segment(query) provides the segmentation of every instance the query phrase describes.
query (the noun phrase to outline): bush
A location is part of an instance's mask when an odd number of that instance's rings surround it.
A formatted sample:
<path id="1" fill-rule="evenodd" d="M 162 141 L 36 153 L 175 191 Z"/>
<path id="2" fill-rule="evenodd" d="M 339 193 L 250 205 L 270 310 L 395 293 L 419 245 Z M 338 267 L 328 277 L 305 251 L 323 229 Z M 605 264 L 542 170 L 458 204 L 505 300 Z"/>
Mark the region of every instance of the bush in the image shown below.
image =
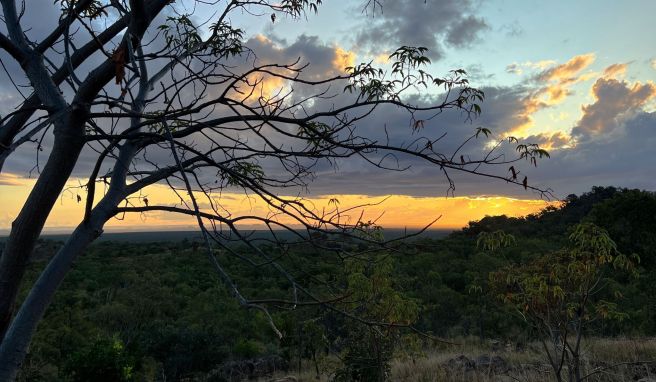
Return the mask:
<path id="1" fill-rule="evenodd" d="M 126 352 L 123 344 L 117 336 L 112 337 L 99 337 L 94 341 L 88 345 L 72 354 L 67 361 L 64 367 L 64 371 L 72 381 L 94 381 L 98 382 L 133 381 L 134 360 Z"/>

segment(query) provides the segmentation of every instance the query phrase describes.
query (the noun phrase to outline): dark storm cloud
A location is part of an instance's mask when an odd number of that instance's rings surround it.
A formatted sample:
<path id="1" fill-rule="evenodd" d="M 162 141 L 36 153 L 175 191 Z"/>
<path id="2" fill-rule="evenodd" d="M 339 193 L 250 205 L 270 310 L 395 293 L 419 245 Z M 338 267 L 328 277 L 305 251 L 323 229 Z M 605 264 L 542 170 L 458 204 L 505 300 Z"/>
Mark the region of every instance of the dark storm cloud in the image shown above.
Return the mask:
<path id="1" fill-rule="evenodd" d="M 656 155 L 656 113 L 640 112 L 620 123 L 615 126 L 616 131 L 609 137 L 598 137 L 581 142 L 572 148 L 554 151 L 551 159 L 546 161 L 534 171 L 535 178 L 552 187 L 562 196 L 571 193 L 578 193 L 588 190 L 595 185 L 611 185 L 652 190 L 656 190 L 656 167 L 653 162 Z"/>
<path id="2" fill-rule="evenodd" d="M 544 188 L 551 188 L 558 199 L 568 194 L 585 192 L 595 185 L 612 185 L 656 190 L 653 160 L 656 156 L 656 113 L 648 113 L 638 110 L 635 105 L 645 103 L 628 97 L 621 107 L 613 110 L 634 110 L 622 118 L 608 118 L 599 129 L 600 134 L 580 140 L 573 146 L 570 137 L 561 132 L 531 136 L 523 139 L 523 143 L 537 143 L 549 149 L 552 158 L 540 160 L 536 168 L 526 161 L 515 165 L 521 172 L 521 177 L 527 176 L 530 184 Z M 400 163 L 412 166 L 405 172 L 389 172 L 373 168 L 362 161 L 350 161 L 337 172 L 326 171 L 310 186 L 313 192 L 322 194 L 339 193 L 362 193 L 374 195 L 401 194 L 420 196 L 440 196 L 446 193 L 448 185 L 443 174 L 434 166 L 416 159 L 399 157 Z M 424 133 L 434 136 L 443 132 L 449 132 L 439 147 L 448 153 L 467 137 L 476 126 L 484 126 L 500 134 L 515 123 L 523 107 L 522 99 L 530 89 L 522 88 L 499 87 L 483 89 L 488 96 L 483 106 L 483 115 L 472 123 L 465 123 L 457 113 L 445 113 L 429 124 Z M 538 195 L 502 181 L 468 175 L 452 171 L 450 175 L 456 183 L 456 195 L 505 195 L 523 198 L 533 198 Z M 390 108 L 374 115 L 361 126 L 375 136 L 381 125 L 396 126 L 397 137 L 410 136 L 401 112 Z M 474 157 L 484 151 L 485 140 L 476 140 L 464 150 L 465 155 Z M 600 99 L 583 109 L 590 112 L 597 109 L 599 104 L 614 105 L 612 95 L 599 92 Z M 502 176 L 508 176 L 508 166 L 489 167 L 489 172 Z M 647 97 L 642 85 L 636 84 L 631 85 L 625 84 L 625 88 Z M 586 112 L 573 129 L 579 131 L 591 119 Z M 501 151 L 509 158 L 516 154 L 511 145 Z"/>
<path id="3" fill-rule="evenodd" d="M 541 161 L 536 169 L 526 162 L 517 166 L 532 184 L 553 188 L 557 196 L 586 191 L 593 185 L 613 185 L 655 189 L 654 167 L 650 160 L 656 155 L 656 115 L 642 112 L 646 97 L 653 92 L 653 85 L 637 85 L 606 78 L 597 80 L 593 89 L 595 102 L 583 108 L 584 116 L 574 127 L 574 135 L 579 141 L 575 147 L 567 148 L 564 134 L 539 135 L 528 137 L 525 141 L 553 147 L 551 159 Z M 336 169 L 323 161 L 316 167 L 317 179 L 308 186 L 313 195 L 326 194 L 366 194 L 375 195 L 398 194 L 421 196 L 441 196 L 446 194 L 448 183 L 439 168 L 420 160 L 399 155 L 385 160 L 384 165 L 410 168 L 402 172 L 380 170 L 358 157 L 338 161 Z M 426 122 L 421 134 L 434 138 L 445 135 L 434 147 L 448 155 L 480 126 L 488 128 L 499 136 L 523 121 L 526 97 L 540 88 L 540 84 L 530 82 L 511 87 L 483 87 L 486 95 L 482 116 L 469 122 L 462 113 L 448 111 Z M 395 45 L 404 43 L 391 37 L 430 37 L 425 41 L 440 49 L 443 43 L 461 44 L 465 42 L 449 41 L 449 34 L 462 23 L 477 23 L 468 19 L 471 3 L 444 2 L 431 4 L 445 12 L 433 15 L 441 28 L 430 25 L 420 2 L 404 10 L 402 5 L 412 0 L 386 3 L 385 14 L 375 19 L 367 37 L 362 32 L 357 36 L 365 43 L 377 33 Z M 255 64 L 290 62 L 300 58 L 302 63 L 311 63 L 302 76 L 313 79 L 339 74 L 342 68 L 335 64 L 344 53 L 335 46 L 327 45 L 314 36 L 301 36 L 293 42 L 273 41 L 260 36 L 245 42 L 255 53 L 255 57 L 239 62 L 246 68 Z M 412 133 L 410 116 L 403 110 L 393 106 L 379 107 L 368 119 L 358 122 L 358 133 L 380 142 L 389 140 L 391 144 L 406 144 L 419 136 Z M 491 195 L 496 194 L 532 198 L 537 195 L 503 182 L 450 171 L 450 175 L 456 183 L 456 195 Z M 34 167 L 36 151 L 34 144 L 27 144 L 7 160 L 5 172 L 24 174 Z M 328 99 L 319 99 L 307 107 L 309 112 L 328 109 L 351 100 L 352 95 L 341 93 L 342 86 L 334 86 L 331 90 L 338 96 Z M 585 62 L 572 62 L 541 74 L 547 79 L 571 78 L 585 66 Z M 86 176 L 98 155 L 86 148 L 75 171 L 76 176 Z M 467 157 L 478 158 L 485 152 L 487 140 L 481 137 L 467 145 L 461 153 Z M 2 105 L 16 105 L 16 94 L 5 76 L 0 83 Z M 165 150 L 153 150 L 147 155 L 159 164 L 172 164 L 170 153 Z M 415 96 L 405 98 L 408 103 L 423 106 L 438 102 L 439 96 Z M 317 90 L 298 85 L 296 97 L 306 97 Z M 278 163 L 262 162 L 268 174 L 280 172 Z M 420 22 L 403 24 L 399 21 L 414 12 Z M 488 169 L 494 174 L 508 176 L 507 166 Z M 46 138 L 41 156 L 41 164 L 47 155 L 49 144 Z M 503 152 L 509 157 L 515 154 L 511 146 Z M 423 119 L 429 116 L 419 114 L 414 118 Z M 404 15 L 395 20 L 402 10 Z"/>
<path id="4" fill-rule="evenodd" d="M 487 24 L 483 19 L 472 16 L 467 16 L 451 26 L 446 37 L 446 41 L 450 44 L 457 47 L 469 47 L 478 40 L 480 32 L 489 28 Z"/>
<path id="5" fill-rule="evenodd" d="M 485 20 L 476 16 L 476 3 L 468 0 L 462 1 L 451 0 L 422 2 L 415 0 L 383 0 L 382 5 L 383 13 L 377 13 L 360 28 L 356 35 L 356 44 L 373 54 L 379 54 L 403 45 L 422 46 L 429 48 L 429 57 L 435 60 L 442 58 L 444 53 L 445 45 L 457 47 L 467 47 L 477 41 L 480 33 L 489 28 Z"/>
<path id="6" fill-rule="evenodd" d="M 309 64 L 307 68 L 303 71 L 302 77 L 306 79 L 319 79 L 338 74 L 344 68 L 336 68 L 333 64 L 336 59 L 336 48 L 325 44 L 316 36 L 301 35 L 289 45 L 286 40 L 281 40 L 275 41 L 262 35 L 259 35 L 246 41 L 245 46 L 251 49 L 255 55 L 254 65 L 275 64 L 290 64 L 298 60 L 300 65 Z"/>
<path id="7" fill-rule="evenodd" d="M 519 89 L 491 87 L 483 89 L 487 95 L 480 118 L 468 122 L 465 114 L 455 111 L 447 111 L 426 122 L 423 131 L 413 134 L 409 115 L 401 109 L 394 107 L 383 107 L 358 124 L 358 132 L 381 142 L 389 140 L 392 144 L 405 145 L 422 135 L 431 138 L 443 137 L 433 147 L 437 151 L 450 157 L 458 146 L 475 133 L 477 127 L 483 126 L 497 133 L 505 131 L 508 125 L 514 124 L 515 116 L 522 106 L 520 102 L 524 92 Z M 448 181 L 439 167 L 417 158 L 397 153 L 394 157 L 389 157 L 383 162 L 387 167 L 402 168 L 409 167 L 404 171 L 387 171 L 380 169 L 361 159 L 353 158 L 339 162 L 339 171 L 327 170 L 319 175 L 309 188 L 316 194 L 342 193 L 379 195 L 392 194 L 401 194 L 417 196 L 445 196 L 449 186 Z M 468 175 L 459 175 L 457 170 L 450 170 L 448 174 L 456 180 L 457 195 L 508 194 L 514 191 L 503 181 L 496 182 Z M 486 146 L 489 141 L 481 134 L 478 139 L 472 139 L 456 156 L 456 160 L 461 155 L 469 159 L 481 159 L 487 152 Z M 415 97 L 406 98 L 407 102 L 421 106 L 425 106 L 437 103 L 440 97 Z M 505 176 L 508 166 L 487 168 L 489 172 Z M 419 119 L 428 115 L 415 115 Z M 382 154 L 374 157 L 381 158 Z"/>

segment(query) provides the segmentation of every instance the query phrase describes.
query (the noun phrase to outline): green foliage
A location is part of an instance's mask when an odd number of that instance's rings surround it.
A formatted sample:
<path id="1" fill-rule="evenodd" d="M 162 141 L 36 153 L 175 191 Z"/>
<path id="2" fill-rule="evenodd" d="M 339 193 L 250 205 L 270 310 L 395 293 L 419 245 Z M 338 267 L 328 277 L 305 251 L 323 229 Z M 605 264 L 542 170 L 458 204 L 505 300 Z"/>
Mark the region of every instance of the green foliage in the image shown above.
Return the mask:
<path id="1" fill-rule="evenodd" d="M 322 4 L 322 0 L 283 0 L 278 7 L 278 9 L 285 12 L 293 17 L 301 17 L 304 13 L 306 9 L 313 13 L 317 13 L 318 7 Z"/>
<path id="2" fill-rule="evenodd" d="M 226 361 L 269 352 L 276 340 L 264 318 L 241 308 L 220 283 L 203 253 L 193 249 L 189 242 L 176 243 L 101 243 L 92 247 L 66 279 L 38 330 L 32 345 L 31 364 L 52 364 L 60 369 L 58 373 L 61 379 L 69 378 L 69 371 L 61 366 L 68 362 L 68 355 L 83 349 L 92 349 L 95 338 L 118 338 L 124 345 L 124 353 L 134 358 L 133 375 L 142 375 L 153 368 L 170 380 L 177 380 L 206 372 Z M 44 257 L 35 263 L 29 277 L 36 277 L 36 272 L 48 258 Z M 259 286 L 256 281 L 252 284 L 245 283 L 244 289 L 249 292 Z M 259 279 L 278 291 L 278 283 L 264 279 Z M 265 344 L 252 346 L 246 351 L 244 345 Z"/>
<path id="3" fill-rule="evenodd" d="M 595 320 L 622 320 L 627 317 L 626 313 L 619 311 L 617 303 L 599 298 L 599 293 L 605 284 L 603 280 L 605 272 L 616 270 L 633 271 L 637 260 L 635 256 L 628 257 L 618 252 L 616 245 L 605 230 L 590 223 L 583 223 L 574 227 L 573 231 L 569 236 L 570 246 L 521 265 L 510 265 L 496 272 L 490 273 L 490 288 L 497 299 L 510 306 L 524 318 L 541 336 L 547 356 L 559 381 L 566 362 L 571 381 L 580 381 L 580 340 L 588 328 L 589 323 Z M 554 345 L 551 350 L 545 343 L 552 341 Z"/>
<path id="4" fill-rule="evenodd" d="M 520 265 L 513 264 L 490 274 L 490 285 L 499 300 L 514 307 L 526 319 L 535 325 L 547 325 L 550 330 L 557 329 L 565 333 L 572 319 L 583 320 L 593 320 L 595 313 L 605 313 L 598 318 L 621 317 L 620 313 L 610 310 L 615 305 L 603 300 L 596 300 L 594 296 L 598 290 L 603 273 L 611 266 L 617 269 L 633 270 L 636 258 L 630 258 L 618 252 L 616 246 L 605 230 L 589 223 L 585 223 L 576 226 L 569 238 L 572 244 L 569 248 L 542 256 L 528 263 Z"/>
<path id="5" fill-rule="evenodd" d="M 86 5 L 79 14 L 79 17 L 86 18 L 90 20 L 94 20 L 103 16 L 108 16 L 108 14 L 103 3 L 97 0 L 88 1 Z M 71 8 L 78 6 L 79 0 L 55 0 L 54 2 L 55 4 L 59 3 L 61 7 L 62 13 L 61 11 L 62 18 L 68 15 L 72 10 Z"/>
<path id="6" fill-rule="evenodd" d="M 428 49 L 424 47 L 402 46 L 389 56 L 391 62 L 392 70 L 389 77 L 383 69 L 374 67 L 370 63 L 362 63 L 355 66 L 345 68 L 349 75 L 349 84 L 345 85 L 344 92 L 359 94 L 359 99 L 365 102 L 385 100 L 394 101 L 400 101 L 400 92 L 408 87 L 425 88 L 436 86 L 443 89 L 450 95 L 452 91 L 456 94 L 448 100 L 450 106 L 454 106 L 476 115 L 481 113 L 480 103 L 485 99 L 484 91 L 470 87 L 466 71 L 462 69 L 451 70 L 445 77 L 437 77 L 427 72 L 423 68 L 430 63 L 430 59 L 426 56 Z M 423 121 L 416 121 L 412 128 L 416 130 L 423 125 Z"/>
<path id="7" fill-rule="evenodd" d="M 392 275 L 394 261 L 388 254 L 379 254 L 370 257 L 349 259 L 346 263 L 347 285 L 347 292 L 351 301 L 344 307 L 359 320 L 348 321 L 345 328 L 344 345 L 341 357 L 343 366 L 335 372 L 334 381 L 341 382 L 355 381 L 362 382 L 381 382 L 389 379 L 391 368 L 391 361 L 396 353 L 408 350 L 401 347 L 404 343 L 411 343 L 400 329 L 411 324 L 418 318 L 418 304 L 407 297 L 395 287 Z"/>
<path id="8" fill-rule="evenodd" d="M 126 352 L 124 345 L 117 336 L 107 338 L 105 337 L 99 337 L 90 343 L 73 353 L 64 365 L 64 369 L 69 376 L 71 381 L 96 381 L 101 382 L 132 381 L 133 377 L 134 361 Z"/>
<path id="9" fill-rule="evenodd" d="M 163 34 L 166 42 L 169 47 L 176 48 L 183 55 L 205 50 L 219 59 L 237 56 L 241 54 L 244 50 L 242 43 L 244 34 L 244 30 L 232 27 L 229 23 L 223 21 L 211 24 L 209 28 L 210 36 L 203 41 L 199 28 L 194 24 L 190 15 L 183 14 L 178 16 L 169 16 L 166 23 L 159 26 L 158 28 Z"/>
<path id="10" fill-rule="evenodd" d="M 540 148 L 538 144 L 519 144 L 516 146 L 516 150 L 520 154 L 520 158 L 528 160 L 535 166 L 537 167 L 537 159 L 540 159 L 544 157 L 549 158 L 550 154 L 545 150 Z"/>
<path id="11" fill-rule="evenodd" d="M 240 358 L 253 358 L 257 356 L 262 355 L 266 350 L 263 344 L 251 339 L 239 339 L 235 345 L 233 349 L 233 353 Z"/>
<path id="12" fill-rule="evenodd" d="M 316 150 L 325 145 L 329 146 L 333 145 L 330 141 L 334 139 L 333 134 L 334 132 L 332 128 L 324 123 L 312 121 L 299 126 L 298 137 L 305 139 Z"/>
<path id="13" fill-rule="evenodd" d="M 516 241 L 515 237 L 509 234 L 507 234 L 501 230 L 498 230 L 493 232 L 480 232 L 476 241 L 476 245 L 484 250 L 491 251 L 498 249 L 498 248 L 507 247 L 515 243 Z"/>
<path id="14" fill-rule="evenodd" d="M 380 242 L 384 239 L 384 235 L 383 228 L 372 221 L 359 221 L 354 229 L 355 235 L 367 240 L 371 240 Z M 350 264 L 353 265 L 353 263 Z"/>
<path id="15" fill-rule="evenodd" d="M 230 186 L 235 186 L 240 185 L 247 180 L 250 182 L 258 183 L 261 182 L 264 176 L 264 172 L 262 168 L 259 164 L 247 162 L 237 162 L 229 171 L 224 174 L 227 180 L 227 184 Z"/>
<path id="16" fill-rule="evenodd" d="M 523 332 L 526 326 L 522 316 L 527 303 L 537 309 L 550 304 L 560 304 L 557 310 L 570 325 L 579 316 L 577 310 L 585 304 L 583 319 L 588 331 L 600 335 L 656 335 L 656 299 L 654 225 L 656 198 L 651 192 L 597 187 L 587 194 L 568 197 L 561 207 L 551 207 L 525 218 L 487 217 L 441 239 L 425 237 L 404 244 L 397 252 L 350 258 L 345 263 L 331 251 L 323 251 L 307 246 L 293 246 L 282 256 L 275 247 L 263 248 L 273 255 L 280 255 L 280 262 L 319 297 L 335 299 L 335 288 L 348 292 L 337 307 L 367 321 L 403 325 L 411 322 L 420 330 L 438 336 L 474 336 L 501 338 L 522 334 L 534 338 L 544 338 L 543 332 Z M 98 339 L 120 339 L 133 379 L 146 380 L 155 374 L 173 380 L 202 376 L 225 362 L 278 353 L 295 366 L 308 360 L 318 373 L 330 374 L 336 366 L 327 361 L 337 354 L 350 366 L 342 368 L 341 377 L 348 378 L 372 365 L 381 365 L 374 353 L 383 361 L 414 352 L 415 339 L 397 329 L 360 323 L 316 307 L 292 310 L 271 308 L 274 320 L 285 336 L 279 341 L 261 315 L 241 308 L 219 282 L 202 252 L 187 241 L 179 243 L 101 243 L 94 245 L 65 280 L 37 332 L 23 370 L 22 380 L 37 381 L 65 380 L 72 378 L 67 365 L 72 355 L 93 348 Z M 231 257 L 222 258 L 242 291 L 251 298 L 289 298 L 290 284 L 263 268 L 254 268 Z M 524 285 L 535 292 L 534 299 L 515 296 L 502 305 L 488 293 L 497 286 L 509 287 L 506 279 L 491 281 L 487 275 L 511 270 L 531 274 Z M 365 240 L 338 243 L 345 252 L 368 249 L 364 241 L 384 240 L 382 228 L 371 222 L 364 222 L 353 232 Z M 59 245 L 49 240 L 39 243 L 27 279 L 32 281 Z M 586 304 L 579 303 L 582 290 L 574 286 L 601 276 L 598 290 Z M 384 375 L 385 368 L 375 367 L 374 377 Z M 249 249 L 236 246 L 235 250 L 250 257 Z M 597 225 L 584 224 L 575 229 L 571 228 L 581 221 Z"/>

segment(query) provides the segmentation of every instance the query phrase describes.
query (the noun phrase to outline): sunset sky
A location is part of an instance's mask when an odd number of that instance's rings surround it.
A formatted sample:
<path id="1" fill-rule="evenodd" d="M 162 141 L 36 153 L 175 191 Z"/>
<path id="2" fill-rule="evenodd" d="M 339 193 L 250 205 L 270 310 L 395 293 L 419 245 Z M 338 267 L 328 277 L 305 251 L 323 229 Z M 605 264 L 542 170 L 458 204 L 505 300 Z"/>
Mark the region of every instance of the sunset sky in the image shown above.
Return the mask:
<path id="1" fill-rule="evenodd" d="M 586 191 L 596 185 L 656 190 L 656 23 L 656 1 L 486 1 L 386 0 L 374 15 L 362 13 L 362 1 L 325 0 L 317 15 L 308 15 L 306 20 L 293 20 L 282 17 L 272 24 L 266 15 L 256 23 L 248 15 L 236 15 L 232 21 L 246 29 L 246 45 L 257 49 L 259 61 L 293 60 L 298 57 L 314 66 L 317 75 L 333 75 L 358 62 L 372 61 L 385 69 L 388 55 L 401 45 L 428 46 L 431 72 L 441 73 L 461 67 L 469 72 L 472 85 L 486 91 L 482 115 L 472 122 L 464 122 L 460 116 L 448 114 L 432 122 L 431 128 L 449 132 L 456 143 L 478 126 L 489 128 L 497 137 L 514 136 L 539 144 L 550 151 L 551 158 L 540 162 L 537 168 L 525 168 L 532 185 L 551 188 L 556 199 Z M 538 195 L 504 182 L 456 175 L 455 195 L 447 197 L 447 183 L 441 174 L 425 164 L 417 164 L 401 174 L 370 169 L 357 162 L 343 162 L 337 171 L 320 169 L 306 196 L 320 210 L 336 197 L 341 206 L 383 202 L 367 208 L 367 215 L 387 227 L 420 227 L 441 216 L 435 228 L 456 228 L 488 215 L 523 215 L 538 211 L 548 204 Z M 26 145 L 8 160 L 0 178 L 0 232 L 7 231 L 35 181 L 27 176 L 35 163 L 35 145 Z M 194 220 L 157 213 L 111 221 L 111 230 L 192 228 Z M 79 190 L 73 188 L 63 193 L 47 225 L 47 231 L 66 230 L 80 222 L 83 206 L 76 201 Z M 30 0 L 24 22 L 35 36 L 54 25 L 57 19 L 52 0 Z M 223 206 L 234 214 L 268 214 L 264 206 L 240 194 L 227 192 L 222 197 Z M 19 101 L 6 73 L 0 73 L 0 114 L 7 115 Z M 390 129 L 408 129 L 391 108 L 369 118 L 370 129 L 384 125 Z M 144 194 L 154 203 L 171 204 L 177 201 L 162 187 L 153 187 Z M 83 162 L 69 183 L 71 188 L 80 184 L 88 169 Z M 286 85 L 276 81 L 265 84 L 272 92 Z M 420 94 L 417 99 L 436 95 Z"/>

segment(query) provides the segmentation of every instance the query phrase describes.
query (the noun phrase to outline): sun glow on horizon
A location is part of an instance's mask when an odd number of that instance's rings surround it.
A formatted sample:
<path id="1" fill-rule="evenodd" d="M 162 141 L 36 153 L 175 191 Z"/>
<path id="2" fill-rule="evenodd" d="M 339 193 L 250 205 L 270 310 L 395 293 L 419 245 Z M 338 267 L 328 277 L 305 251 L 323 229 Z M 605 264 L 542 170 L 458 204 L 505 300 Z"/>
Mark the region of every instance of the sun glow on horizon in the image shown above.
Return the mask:
<path id="1" fill-rule="evenodd" d="M 479 220 L 488 215 L 504 215 L 517 217 L 535 213 L 548 206 L 559 203 L 535 199 L 519 199 L 501 196 L 422 197 L 403 195 L 372 196 L 371 195 L 331 195 L 309 196 L 302 200 L 309 209 L 320 215 L 339 209 L 341 222 L 351 224 L 361 220 L 365 222 L 372 221 L 385 228 L 399 228 L 420 229 L 432 223 L 431 229 L 457 229 L 465 226 L 471 221 Z M 160 211 L 151 211 L 146 213 L 130 213 L 111 219 L 105 226 L 108 231 L 194 229 L 195 217 Z M 70 188 L 62 193 L 47 222 L 44 232 L 71 231 L 83 218 L 86 194 L 83 188 Z M 7 207 L 0 214 L 0 230 L 8 230 L 33 186 L 35 180 L 22 178 L 8 174 L 0 178 L 0 203 Z M 261 200 L 236 193 L 224 193 L 213 201 L 221 210 L 234 216 L 248 215 L 273 218 L 292 226 L 299 225 L 290 218 L 281 216 Z M 144 198 L 148 200 L 149 205 L 180 206 L 181 202 L 175 198 L 167 187 L 158 185 L 150 187 L 142 194 L 131 198 L 130 202 L 135 206 L 145 206 Z M 264 226 L 254 220 L 247 220 L 241 225 L 255 228 Z M 82 181 L 74 180 L 68 183 L 72 187 L 79 186 Z M 201 203 L 202 210 L 209 212 L 209 203 Z M 102 188 L 94 200 L 99 200 L 102 195 Z"/>

